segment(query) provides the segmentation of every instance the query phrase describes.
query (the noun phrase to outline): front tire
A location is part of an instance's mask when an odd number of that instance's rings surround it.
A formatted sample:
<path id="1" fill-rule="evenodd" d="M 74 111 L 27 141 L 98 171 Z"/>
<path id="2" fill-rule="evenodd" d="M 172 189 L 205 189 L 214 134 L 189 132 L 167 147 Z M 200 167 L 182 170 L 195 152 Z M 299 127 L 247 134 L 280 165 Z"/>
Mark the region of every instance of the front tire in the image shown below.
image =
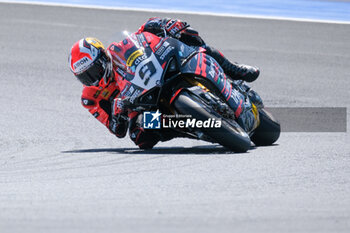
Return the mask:
<path id="1" fill-rule="evenodd" d="M 228 148 L 236 152 L 246 152 L 251 146 L 251 141 L 248 135 L 238 124 L 238 123 L 231 119 L 220 118 L 221 122 L 221 128 L 201 129 L 204 134 L 208 136 L 223 146 Z M 176 109 L 182 114 L 186 115 L 190 115 L 195 119 L 204 121 L 211 118 L 219 119 L 217 113 L 209 106 L 202 100 L 197 96 L 190 93 L 186 91 L 182 91 L 178 96 L 173 103 Z"/>

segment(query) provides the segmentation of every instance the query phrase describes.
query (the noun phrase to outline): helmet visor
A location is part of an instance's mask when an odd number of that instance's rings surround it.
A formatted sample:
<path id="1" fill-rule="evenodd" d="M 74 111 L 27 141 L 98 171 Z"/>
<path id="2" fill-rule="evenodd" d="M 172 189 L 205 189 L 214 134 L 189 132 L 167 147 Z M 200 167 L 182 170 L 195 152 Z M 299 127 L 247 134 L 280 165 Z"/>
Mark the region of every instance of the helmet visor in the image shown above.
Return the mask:
<path id="1" fill-rule="evenodd" d="M 109 62 L 106 56 L 103 54 L 100 58 L 95 61 L 88 69 L 80 74 L 76 74 L 77 79 L 83 84 L 87 86 L 97 86 L 100 80 L 106 75 L 107 71 L 107 63 Z"/>

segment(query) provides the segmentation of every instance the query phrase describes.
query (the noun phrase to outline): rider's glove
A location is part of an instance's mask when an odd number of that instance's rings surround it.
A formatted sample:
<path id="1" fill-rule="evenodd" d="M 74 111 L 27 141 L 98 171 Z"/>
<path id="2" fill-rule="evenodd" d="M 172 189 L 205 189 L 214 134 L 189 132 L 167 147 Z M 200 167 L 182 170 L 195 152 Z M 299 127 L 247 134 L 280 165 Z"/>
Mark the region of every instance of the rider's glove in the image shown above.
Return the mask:
<path id="1" fill-rule="evenodd" d="M 164 36 L 164 32 L 165 24 L 166 24 L 165 19 L 162 19 L 158 17 L 152 17 L 154 18 L 150 18 L 139 30 L 139 32 L 141 32 L 145 31 L 150 32 L 159 36 Z"/>
<path id="2" fill-rule="evenodd" d="M 122 115 L 118 115 L 120 116 L 112 116 L 112 117 L 109 124 L 109 128 L 111 132 L 117 136 L 117 137 L 122 138 L 126 135 L 128 127 L 128 118 Z"/>
<path id="3" fill-rule="evenodd" d="M 112 115 L 115 116 L 116 116 L 125 112 L 126 111 L 124 101 L 122 98 L 116 98 L 113 100 L 112 109 Z"/>
<path id="4" fill-rule="evenodd" d="M 190 25 L 185 22 L 183 22 L 177 19 L 170 19 L 165 25 L 165 29 L 170 36 L 179 39 L 181 36 L 181 32 L 190 26 Z"/>
<path id="5" fill-rule="evenodd" d="M 125 106 L 125 100 L 124 100 L 120 98 L 116 98 L 113 102 L 112 107 L 112 112 L 110 121 L 109 126 L 110 131 L 116 135 L 118 137 L 124 137 L 126 134 L 128 127 L 128 121 L 127 110 Z"/>

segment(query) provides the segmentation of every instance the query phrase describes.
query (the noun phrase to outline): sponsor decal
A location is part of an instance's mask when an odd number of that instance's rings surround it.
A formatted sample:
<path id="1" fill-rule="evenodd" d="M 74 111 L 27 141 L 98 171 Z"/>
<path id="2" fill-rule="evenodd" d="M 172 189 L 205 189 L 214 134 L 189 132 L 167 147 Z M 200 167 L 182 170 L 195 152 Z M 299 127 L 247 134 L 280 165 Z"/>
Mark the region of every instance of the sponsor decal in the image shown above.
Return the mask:
<path id="1" fill-rule="evenodd" d="M 214 64 L 216 61 L 210 57 L 208 57 L 206 58 L 210 61 L 208 65 L 210 70 L 209 70 L 208 74 L 214 79 L 216 74 L 217 71 L 219 75 L 220 74 L 219 70 L 217 68 Z"/>
<path id="2" fill-rule="evenodd" d="M 164 42 L 162 45 L 156 52 L 157 55 L 161 56 L 162 54 L 169 45 L 170 45 L 169 42 L 165 41 Z"/>
<path id="3" fill-rule="evenodd" d="M 116 70 L 118 74 L 122 76 L 124 78 L 126 78 L 126 74 L 127 75 L 125 71 L 118 67 Z"/>
<path id="4" fill-rule="evenodd" d="M 79 60 L 73 64 L 74 70 L 78 70 L 77 69 L 81 70 L 87 62 L 88 64 L 90 60 L 86 57 L 85 57 Z"/>
<path id="5" fill-rule="evenodd" d="M 99 41 L 93 38 L 86 38 L 86 41 L 93 45 L 95 48 L 101 48 L 102 47 L 103 49 L 102 43 Z"/>
<path id="6" fill-rule="evenodd" d="M 150 34 L 147 34 L 146 40 L 148 41 L 152 41 L 153 39 L 153 38 L 152 34 L 148 33 Z"/>
<path id="7" fill-rule="evenodd" d="M 102 95 L 104 98 L 108 98 L 110 94 L 110 91 L 106 89 L 102 92 L 101 96 Z"/>
<path id="8" fill-rule="evenodd" d="M 161 38 L 161 39 L 158 44 L 154 47 L 154 49 L 156 52 L 163 43 L 164 41 L 164 38 Z"/>
<path id="9" fill-rule="evenodd" d="M 215 69 L 213 65 L 212 66 L 211 64 L 210 69 L 208 73 L 212 78 L 215 78 Z"/>
<path id="10" fill-rule="evenodd" d="M 126 63 L 128 67 L 129 66 L 130 67 L 136 59 L 140 56 L 144 54 L 142 50 L 138 49 L 139 50 L 134 51 L 128 58 Z"/>
<path id="11" fill-rule="evenodd" d="M 147 55 L 145 54 L 142 55 L 137 58 L 136 59 L 134 63 L 136 67 L 138 65 L 144 60 L 147 59 Z"/>
<path id="12" fill-rule="evenodd" d="M 172 27 L 174 28 L 170 29 L 170 34 L 174 35 L 178 33 L 180 30 L 180 29 L 176 27 Z"/>
<path id="13" fill-rule="evenodd" d="M 136 89 L 131 95 L 129 99 L 130 102 L 133 103 L 134 103 L 135 99 L 141 94 L 142 90 L 138 89 Z"/>
<path id="14" fill-rule="evenodd" d="M 131 86 L 126 94 L 129 96 L 131 96 L 131 92 L 132 94 L 135 90 L 134 86 Z"/>
<path id="15" fill-rule="evenodd" d="M 139 34 L 138 36 L 137 34 L 137 37 L 142 45 L 145 47 L 148 47 L 149 45 L 145 39 L 144 35 L 143 34 Z"/>
<path id="16" fill-rule="evenodd" d="M 160 59 L 163 60 L 164 60 L 164 58 L 175 48 L 171 46 L 169 48 L 169 44 L 170 46 L 169 42 L 165 41 L 164 42 L 160 48 L 156 51 L 156 55 L 160 56 Z"/>
<path id="17" fill-rule="evenodd" d="M 117 109 L 122 109 L 124 107 L 123 100 L 119 99 L 115 102 L 116 104 Z"/>
<path id="18" fill-rule="evenodd" d="M 174 35 L 178 33 L 179 31 L 183 30 L 186 26 L 186 24 L 182 22 L 175 20 L 173 20 L 166 25 L 167 32 L 168 30 L 170 34 Z"/>
<path id="19" fill-rule="evenodd" d="M 116 53 L 121 52 L 121 50 L 118 46 L 112 45 L 111 48 L 111 50 L 116 52 L 118 52 Z"/>
<path id="20" fill-rule="evenodd" d="M 163 59 L 175 48 L 173 47 L 168 47 L 160 57 L 161 60 L 165 60 Z"/>
<path id="21" fill-rule="evenodd" d="M 241 99 L 243 99 L 243 98 L 242 94 L 238 91 L 239 90 L 233 89 L 231 93 L 231 98 L 237 103 L 235 104 L 239 104 Z"/>
<path id="22" fill-rule="evenodd" d="M 134 103 L 134 100 L 141 94 L 143 90 L 139 88 L 132 85 L 130 86 L 126 86 L 122 92 L 121 91 L 121 96 L 129 97 L 129 101 L 132 103 Z"/>
<path id="23" fill-rule="evenodd" d="M 82 101 L 83 105 L 87 106 L 91 106 L 95 104 L 95 102 L 91 100 L 83 98 L 82 97 Z"/>
<path id="24" fill-rule="evenodd" d="M 128 82 L 122 91 L 120 95 L 123 96 L 130 96 L 129 87 L 130 89 L 131 84 L 129 83 Z"/>
<path id="25" fill-rule="evenodd" d="M 166 26 L 167 31 L 168 30 L 177 23 L 177 20 L 172 20 L 168 22 Z"/>

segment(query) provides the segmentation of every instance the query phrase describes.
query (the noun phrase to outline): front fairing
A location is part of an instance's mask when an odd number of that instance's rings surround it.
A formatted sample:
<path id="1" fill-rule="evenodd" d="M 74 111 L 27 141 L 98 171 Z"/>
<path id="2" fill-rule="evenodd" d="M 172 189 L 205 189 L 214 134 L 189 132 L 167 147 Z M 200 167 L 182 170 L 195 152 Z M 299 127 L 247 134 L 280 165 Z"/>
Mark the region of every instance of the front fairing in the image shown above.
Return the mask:
<path id="1" fill-rule="evenodd" d="M 116 64 L 122 65 L 123 69 L 121 69 L 116 66 L 117 73 L 125 80 L 129 83 L 123 90 L 121 94 L 125 94 L 125 97 L 137 97 L 137 95 L 144 93 L 155 87 L 161 87 L 163 84 L 167 66 L 170 61 L 175 61 L 178 68 L 182 66 L 182 64 L 186 62 L 188 58 L 196 53 L 196 50 L 173 38 L 160 38 L 153 34 L 146 32 L 138 34 L 128 34 L 126 39 L 118 43 L 114 43 L 109 48 L 112 57 Z"/>
<path id="2" fill-rule="evenodd" d="M 130 34 L 122 41 L 118 43 L 114 43 L 109 47 L 109 51 L 113 60 L 116 73 L 118 73 L 118 77 L 120 78 L 119 82 L 123 84 L 124 88 L 122 88 L 121 97 L 124 98 L 128 98 L 132 101 L 140 95 L 157 86 L 160 86 L 164 70 L 161 64 L 158 56 L 154 53 L 152 48 L 146 40 L 146 37 L 142 34 Z"/>

